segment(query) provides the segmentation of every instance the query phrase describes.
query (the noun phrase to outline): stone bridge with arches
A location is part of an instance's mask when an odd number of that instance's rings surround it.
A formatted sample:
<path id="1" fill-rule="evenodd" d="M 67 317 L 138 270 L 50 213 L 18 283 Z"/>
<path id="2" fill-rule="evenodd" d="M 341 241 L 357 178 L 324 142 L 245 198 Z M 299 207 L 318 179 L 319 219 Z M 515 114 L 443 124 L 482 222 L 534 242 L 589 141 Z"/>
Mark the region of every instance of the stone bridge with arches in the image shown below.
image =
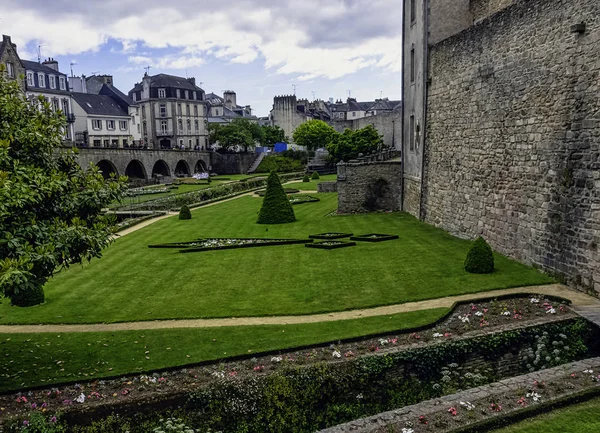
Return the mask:
<path id="1" fill-rule="evenodd" d="M 85 169 L 92 163 L 98 167 L 106 179 L 113 173 L 119 176 L 123 175 L 127 176 L 132 180 L 148 180 L 159 177 L 168 178 L 179 176 L 190 176 L 196 173 L 208 172 L 211 168 L 211 152 L 175 150 L 131 149 L 79 148 L 78 163 Z"/>

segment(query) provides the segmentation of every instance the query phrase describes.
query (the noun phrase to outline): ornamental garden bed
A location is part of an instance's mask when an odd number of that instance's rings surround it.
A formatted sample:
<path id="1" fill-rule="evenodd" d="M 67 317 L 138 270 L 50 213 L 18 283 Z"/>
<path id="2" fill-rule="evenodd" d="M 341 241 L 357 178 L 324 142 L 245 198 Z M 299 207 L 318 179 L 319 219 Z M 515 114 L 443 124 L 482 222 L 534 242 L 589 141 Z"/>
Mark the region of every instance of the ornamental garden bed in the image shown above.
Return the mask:
<path id="1" fill-rule="evenodd" d="M 598 330 L 556 301 L 532 298 L 516 298 L 459 305 L 443 320 L 427 328 L 300 348 L 293 350 L 252 355 L 180 369 L 63 386 L 10 395 L 0 396 L 1 418 L 15 418 L 18 424 L 33 411 L 49 416 L 60 411 L 65 412 L 64 420 L 72 426 L 104 418 L 111 413 L 119 414 L 120 427 L 126 424 L 131 433 L 151 431 L 144 422 L 173 414 L 203 433 L 209 428 L 225 432 L 254 431 L 311 432 L 347 421 L 416 403 L 504 378 L 587 357 L 597 352 Z M 547 348 L 561 352 L 545 362 Z M 545 360 L 535 364 L 529 355 L 531 351 Z M 118 431 L 112 426 L 113 430 L 78 430 L 83 431 Z M 125 415 L 138 414 L 129 421 Z"/>
<path id="2" fill-rule="evenodd" d="M 287 194 L 295 194 L 300 192 L 300 190 L 292 188 L 284 188 L 284 192 Z M 261 197 L 264 197 L 266 193 L 266 190 L 262 189 L 264 190 L 259 190 L 255 192 L 255 194 Z"/>
<path id="3" fill-rule="evenodd" d="M 327 232 L 327 233 L 323 233 L 311 235 L 309 235 L 309 238 L 314 239 L 337 239 L 348 238 L 354 235 L 351 233 Z"/>
<path id="4" fill-rule="evenodd" d="M 397 239 L 400 237 L 398 235 L 382 234 L 372 233 L 370 234 L 365 234 L 361 235 L 353 236 L 349 239 L 353 240 L 367 242 L 379 242 Z"/>
<path id="5" fill-rule="evenodd" d="M 319 198 L 312 196 L 304 194 L 295 194 L 297 195 L 292 195 L 288 196 L 289 200 L 292 205 L 297 205 L 306 203 L 310 203 L 319 202 L 320 200 Z"/>
<path id="6" fill-rule="evenodd" d="M 329 240 L 327 241 L 316 242 L 311 244 L 305 244 L 305 247 L 319 249 L 331 250 L 336 249 L 348 247 L 356 246 L 356 242 L 351 242 L 335 240 Z"/>
<path id="7" fill-rule="evenodd" d="M 153 245 L 148 245 L 149 248 L 163 248 L 178 249 L 181 253 L 193 252 L 217 250 L 243 248 L 282 245 L 303 244 L 312 243 L 313 239 L 278 239 L 256 238 L 206 238 L 187 242 L 159 244 Z"/>

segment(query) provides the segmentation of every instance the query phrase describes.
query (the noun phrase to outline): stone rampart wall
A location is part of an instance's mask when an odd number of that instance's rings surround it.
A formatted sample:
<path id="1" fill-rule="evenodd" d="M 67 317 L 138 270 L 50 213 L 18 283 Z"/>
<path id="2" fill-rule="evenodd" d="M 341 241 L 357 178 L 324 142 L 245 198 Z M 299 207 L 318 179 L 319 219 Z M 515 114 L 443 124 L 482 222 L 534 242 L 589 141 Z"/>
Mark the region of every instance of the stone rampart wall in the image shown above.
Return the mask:
<path id="1" fill-rule="evenodd" d="M 567 282 L 579 288 L 600 290 L 600 2 L 596 0 L 521 0 L 474 26 L 432 47 L 431 51 L 425 162 L 423 208 L 420 213 L 429 222 L 461 237 L 484 236 L 496 250 L 564 277 Z M 572 25 L 583 22 L 587 25 L 584 33 L 572 33 Z M 487 2 L 501 5 L 503 1 Z"/>
<path id="2" fill-rule="evenodd" d="M 470 0 L 470 7 L 473 19 L 476 22 L 489 16 L 511 5 L 515 0 Z"/>

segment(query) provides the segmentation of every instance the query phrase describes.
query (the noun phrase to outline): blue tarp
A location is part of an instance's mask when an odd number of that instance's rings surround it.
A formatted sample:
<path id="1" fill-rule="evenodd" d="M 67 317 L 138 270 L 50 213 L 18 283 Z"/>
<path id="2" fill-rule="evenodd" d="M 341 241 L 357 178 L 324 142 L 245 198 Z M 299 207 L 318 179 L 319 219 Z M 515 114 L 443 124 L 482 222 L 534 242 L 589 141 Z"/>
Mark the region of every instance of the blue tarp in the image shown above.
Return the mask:
<path id="1" fill-rule="evenodd" d="M 274 144 L 274 152 L 277 153 L 283 152 L 288 150 L 288 144 L 284 142 L 279 142 Z"/>

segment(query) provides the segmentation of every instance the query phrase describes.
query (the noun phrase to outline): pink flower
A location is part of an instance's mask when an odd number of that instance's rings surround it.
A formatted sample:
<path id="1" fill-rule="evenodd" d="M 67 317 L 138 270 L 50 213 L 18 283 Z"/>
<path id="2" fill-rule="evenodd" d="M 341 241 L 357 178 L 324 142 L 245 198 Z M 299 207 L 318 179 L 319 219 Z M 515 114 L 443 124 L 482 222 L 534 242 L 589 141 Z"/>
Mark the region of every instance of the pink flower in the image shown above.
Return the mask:
<path id="1" fill-rule="evenodd" d="M 55 423 L 57 422 L 57 418 L 56 416 L 52 416 L 52 418 L 50 420 L 51 423 Z"/>
<path id="2" fill-rule="evenodd" d="M 27 403 L 27 398 L 25 396 L 21 396 L 16 399 L 17 404 L 18 403 Z"/>
<path id="3" fill-rule="evenodd" d="M 32 403 L 31 406 L 32 409 L 36 409 L 37 408 L 37 404 L 36 403 Z"/>
<path id="4" fill-rule="evenodd" d="M 158 382 L 161 383 L 163 383 L 167 381 L 168 380 L 164 377 L 160 377 L 159 379 L 158 377 Z"/>
<path id="5" fill-rule="evenodd" d="M 28 420 L 24 420 L 23 423 L 24 426 L 28 426 L 29 425 L 29 421 Z"/>
<path id="6" fill-rule="evenodd" d="M 237 373 L 234 369 L 234 371 L 231 371 L 229 374 L 230 377 L 234 377 L 238 374 Z"/>
<path id="7" fill-rule="evenodd" d="M 72 400 L 68 399 L 64 399 L 66 400 L 63 400 L 63 404 L 66 405 L 71 405 L 73 403 Z"/>
<path id="8" fill-rule="evenodd" d="M 126 388 L 122 390 L 121 393 L 122 395 L 126 395 L 129 394 L 130 390 L 127 388 Z"/>
<path id="9" fill-rule="evenodd" d="M 448 410 L 448 411 L 452 416 L 456 416 L 457 414 L 457 409 L 454 407 L 450 407 Z"/>
<path id="10" fill-rule="evenodd" d="M 397 344 L 398 339 L 396 338 L 395 338 L 391 340 L 392 344 Z"/>
<path id="11" fill-rule="evenodd" d="M 348 351 L 344 353 L 344 356 L 347 358 L 355 356 L 353 355 L 355 354 L 351 351 Z"/>
<path id="12" fill-rule="evenodd" d="M 485 313 L 487 313 L 489 311 L 488 308 L 484 308 L 483 311 Z"/>
<path id="13" fill-rule="evenodd" d="M 444 334 L 444 337 L 450 337 L 452 334 L 448 332 Z"/>
<path id="14" fill-rule="evenodd" d="M 421 424 L 427 425 L 428 423 L 428 422 L 425 416 L 421 415 L 420 417 L 419 415 L 419 420 Z"/>
<path id="15" fill-rule="evenodd" d="M 264 366 L 260 365 L 262 366 L 256 366 L 252 369 L 256 372 L 259 372 L 263 370 L 264 368 Z"/>
<path id="16" fill-rule="evenodd" d="M 473 304 L 471 304 L 471 311 L 475 311 L 477 310 L 477 306 Z"/>

